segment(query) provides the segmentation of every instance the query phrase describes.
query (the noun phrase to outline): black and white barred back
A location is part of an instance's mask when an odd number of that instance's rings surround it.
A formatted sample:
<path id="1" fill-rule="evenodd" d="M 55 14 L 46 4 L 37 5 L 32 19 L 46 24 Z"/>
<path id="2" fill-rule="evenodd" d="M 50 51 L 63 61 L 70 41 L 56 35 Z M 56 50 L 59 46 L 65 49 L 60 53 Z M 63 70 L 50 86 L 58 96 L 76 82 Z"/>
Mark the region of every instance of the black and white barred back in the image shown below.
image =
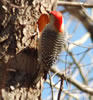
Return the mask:
<path id="1" fill-rule="evenodd" d="M 41 56 L 41 57 L 40 61 L 41 65 L 44 69 L 44 70 L 48 71 L 50 67 L 54 64 L 62 50 L 63 47 L 64 49 L 65 41 L 65 34 L 63 33 L 58 34 L 58 33 L 51 30 L 45 30 L 42 35 L 40 48 L 41 52 L 40 50 Z"/>

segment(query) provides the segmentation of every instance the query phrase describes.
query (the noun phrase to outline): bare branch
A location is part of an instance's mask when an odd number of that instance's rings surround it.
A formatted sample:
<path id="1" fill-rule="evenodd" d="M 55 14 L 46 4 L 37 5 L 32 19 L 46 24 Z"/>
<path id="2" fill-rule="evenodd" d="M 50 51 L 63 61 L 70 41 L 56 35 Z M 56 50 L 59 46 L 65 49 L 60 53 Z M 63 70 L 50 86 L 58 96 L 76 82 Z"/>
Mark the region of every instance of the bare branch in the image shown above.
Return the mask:
<path id="1" fill-rule="evenodd" d="M 90 34 L 91 39 L 93 42 L 93 25 L 92 22 L 93 24 L 93 19 L 90 17 L 89 17 L 88 13 L 87 15 L 84 9 L 83 10 L 84 7 L 79 8 L 67 7 L 68 6 L 65 7 L 64 5 L 65 9 L 66 10 L 71 14 L 81 21 L 84 26 Z"/>
<path id="2" fill-rule="evenodd" d="M 63 84 L 64 76 L 61 76 L 61 80 L 60 87 L 58 95 L 58 100 L 60 100 L 62 89 Z"/>
<path id="3" fill-rule="evenodd" d="M 49 74 L 50 84 L 52 96 L 52 100 L 54 100 L 53 90 L 52 81 L 51 77 L 52 79 L 51 74 L 49 70 Z"/>
<path id="4" fill-rule="evenodd" d="M 75 86 L 82 91 L 91 95 L 93 95 L 93 88 L 90 88 L 87 86 L 74 79 L 72 78 L 74 77 L 69 76 L 71 77 L 66 77 L 68 76 L 64 75 L 65 79 L 66 80 L 71 83 Z M 58 73 L 56 74 L 60 77 L 64 74 L 62 73 L 59 71 L 57 70 L 59 69 L 54 68 L 51 68 L 51 71 L 55 73 Z"/>
<path id="5" fill-rule="evenodd" d="M 62 91 L 66 94 L 76 99 L 77 100 L 79 100 L 78 96 L 75 95 L 71 93 L 70 92 L 63 89 Z M 54 88 L 59 89 L 59 87 L 53 83 L 52 82 L 53 87 L 56 87 Z M 49 84 L 50 84 L 50 81 L 48 80 L 45 81 Z"/>
<path id="6" fill-rule="evenodd" d="M 93 4 L 91 4 L 80 2 L 74 2 L 62 1 L 58 1 L 58 6 L 65 6 L 78 7 L 83 7 L 81 6 L 88 8 L 93 8 Z"/>
<path id="7" fill-rule="evenodd" d="M 86 85 L 88 81 L 87 80 L 87 79 L 84 74 L 82 69 L 81 68 L 80 62 L 77 62 L 76 58 L 74 56 L 72 53 L 73 52 L 68 51 L 70 52 L 68 52 L 72 59 L 74 64 L 76 65 L 79 70 L 81 77 Z"/>
<path id="8" fill-rule="evenodd" d="M 88 33 L 84 35 L 78 40 L 74 41 L 74 43 L 70 43 L 69 50 L 70 50 L 76 47 L 76 46 L 80 46 L 87 41 L 90 35 L 89 33 Z M 84 48 L 84 46 L 81 47 Z M 88 46 L 87 48 L 89 48 Z"/>

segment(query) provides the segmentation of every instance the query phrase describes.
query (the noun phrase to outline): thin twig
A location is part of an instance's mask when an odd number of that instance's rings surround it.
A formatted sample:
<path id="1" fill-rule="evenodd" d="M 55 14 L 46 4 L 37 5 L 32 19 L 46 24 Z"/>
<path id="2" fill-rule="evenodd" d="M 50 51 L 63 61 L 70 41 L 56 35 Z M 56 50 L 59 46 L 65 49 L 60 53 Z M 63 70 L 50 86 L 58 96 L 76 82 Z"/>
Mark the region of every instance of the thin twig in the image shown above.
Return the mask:
<path id="1" fill-rule="evenodd" d="M 54 100 L 53 89 L 51 77 L 51 74 L 49 70 L 49 74 L 50 84 L 52 96 L 52 100 Z"/>
<path id="2" fill-rule="evenodd" d="M 93 8 L 93 4 L 86 3 L 80 2 L 74 2 L 62 1 L 58 1 L 57 4 L 58 2 L 58 6 L 65 6 L 78 7 L 83 7 L 81 6 L 88 8 Z"/>
<path id="3" fill-rule="evenodd" d="M 62 89 L 64 77 L 62 74 L 61 80 L 60 87 L 58 95 L 58 100 L 60 100 Z"/>
<path id="4" fill-rule="evenodd" d="M 78 96 L 73 94 L 70 92 L 63 89 L 61 89 L 63 93 L 64 92 L 67 96 L 68 95 L 76 99 L 77 100 L 79 100 L 79 97 Z M 53 83 L 52 83 L 54 88 L 55 88 L 59 90 L 59 87 Z M 46 80 L 46 83 L 50 84 L 50 81 L 48 80 Z"/>
<path id="5" fill-rule="evenodd" d="M 73 53 L 73 56 L 78 56 L 86 53 L 93 48 L 88 48 L 90 49 L 87 49 L 78 53 Z M 59 56 L 69 56 L 71 55 L 62 54 Z"/>
<path id="6" fill-rule="evenodd" d="M 89 46 L 91 47 L 80 45 L 81 44 L 77 44 L 73 42 L 66 40 L 64 40 L 71 44 L 75 45 L 79 47 L 92 49 L 93 47 L 93 45 Z"/>
<path id="7" fill-rule="evenodd" d="M 76 80 L 72 77 L 71 76 L 67 77 L 65 74 L 64 77 L 65 81 L 67 78 L 67 81 L 71 83 L 80 90 L 91 95 L 93 95 L 93 88 L 88 87 L 88 86 L 83 84 Z M 59 70 L 55 68 L 51 68 L 51 71 L 55 73 L 55 71 L 60 78 L 63 74 L 63 73 L 59 71 Z"/>
<path id="8" fill-rule="evenodd" d="M 81 70 L 82 65 L 81 67 L 80 62 L 79 63 L 73 55 L 72 52 L 68 51 L 70 52 L 68 52 L 73 61 L 73 62 L 77 67 L 79 70 L 81 77 L 86 85 L 87 83 L 87 79 L 84 75 L 84 73 L 82 69 Z"/>

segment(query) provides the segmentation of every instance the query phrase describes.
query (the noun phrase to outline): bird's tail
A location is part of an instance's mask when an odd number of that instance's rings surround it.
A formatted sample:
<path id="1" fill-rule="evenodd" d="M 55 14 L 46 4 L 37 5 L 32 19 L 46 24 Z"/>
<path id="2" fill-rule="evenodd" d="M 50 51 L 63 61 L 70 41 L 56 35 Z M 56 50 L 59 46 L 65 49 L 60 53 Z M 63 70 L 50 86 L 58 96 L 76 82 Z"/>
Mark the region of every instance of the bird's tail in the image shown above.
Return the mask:
<path id="1" fill-rule="evenodd" d="M 34 85 L 37 84 L 40 79 L 44 74 L 43 70 L 41 70 L 41 66 L 42 65 L 38 64 L 36 71 L 35 71 L 31 80 Z"/>

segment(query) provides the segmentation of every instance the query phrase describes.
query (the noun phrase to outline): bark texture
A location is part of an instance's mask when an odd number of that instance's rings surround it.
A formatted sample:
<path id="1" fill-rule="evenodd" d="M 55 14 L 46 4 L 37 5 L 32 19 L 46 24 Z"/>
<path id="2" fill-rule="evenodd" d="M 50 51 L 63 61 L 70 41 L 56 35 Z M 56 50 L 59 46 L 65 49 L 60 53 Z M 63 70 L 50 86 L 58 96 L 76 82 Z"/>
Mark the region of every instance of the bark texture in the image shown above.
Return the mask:
<path id="1" fill-rule="evenodd" d="M 47 12 L 45 11 L 50 11 L 56 8 L 56 0 L 7 0 L 1 0 L 0 3 L 0 100 L 40 100 L 41 98 L 41 93 L 43 85 L 42 85 L 44 81 L 43 78 L 36 84 L 34 86 L 33 82 L 33 78 L 36 73 L 38 63 L 37 40 L 38 35 L 37 28 L 37 21 L 41 14 Z"/>

